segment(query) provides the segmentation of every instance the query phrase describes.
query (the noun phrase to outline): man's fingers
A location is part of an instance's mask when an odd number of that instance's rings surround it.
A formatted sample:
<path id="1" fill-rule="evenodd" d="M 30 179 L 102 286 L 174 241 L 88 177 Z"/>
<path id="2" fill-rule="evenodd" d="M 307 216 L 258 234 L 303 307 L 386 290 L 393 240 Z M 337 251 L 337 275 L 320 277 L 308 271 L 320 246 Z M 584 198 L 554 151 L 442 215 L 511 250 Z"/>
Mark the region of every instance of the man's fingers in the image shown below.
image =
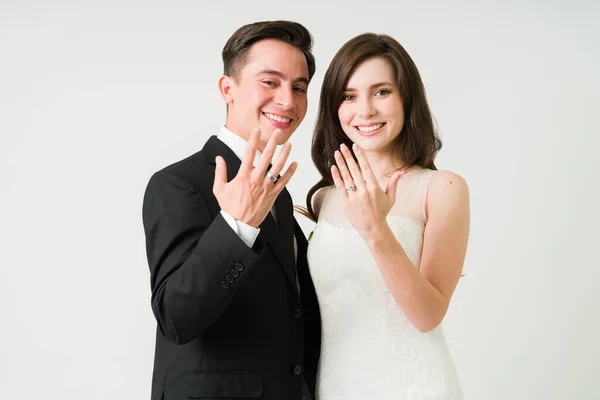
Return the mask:
<path id="1" fill-rule="evenodd" d="M 281 129 L 275 129 L 271 134 L 262 154 L 259 163 L 256 167 L 257 170 L 256 173 L 265 174 L 267 170 L 269 165 L 272 161 L 274 154 L 276 150 L 278 141 L 278 137 L 281 133 Z"/>
<path id="2" fill-rule="evenodd" d="M 247 144 L 240 168 L 240 171 L 252 170 L 257 147 L 260 137 L 261 133 L 259 128 L 254 128 L 251 133 Z"/>
<path id="3" fill-rule="evenodd" d="M 296 171 L 298 166 L 297 162 L 292 162 L 285 172 L 277 182 L 275 185 L 275 191 L 280 192 L 287 184 L 289 182 Z"/>
<path id="4" fill-rule="evenodd" d="M 288 158 L 290 154 L 292 146 L 291 143 L 287 142 L 283 146 L 276 160 L 273 164 L 269 171 L 276 176 L 280 174 L 283 169 Z"/>

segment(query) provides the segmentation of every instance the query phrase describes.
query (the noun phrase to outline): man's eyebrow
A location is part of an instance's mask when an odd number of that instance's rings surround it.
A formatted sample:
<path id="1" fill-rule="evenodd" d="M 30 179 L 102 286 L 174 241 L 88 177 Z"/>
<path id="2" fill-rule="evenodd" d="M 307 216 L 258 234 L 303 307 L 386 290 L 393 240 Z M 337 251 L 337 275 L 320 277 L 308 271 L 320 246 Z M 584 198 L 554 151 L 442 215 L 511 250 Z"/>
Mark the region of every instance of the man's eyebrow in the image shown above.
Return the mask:
<path id="1" fill-rule="evenodd" d="M 386 81 L 382 81 L 384 82 L 379 82 L 371 85 L 370 84 L 369 89 L 372 90 L 379 87 L 386 86 L 393 86 L 393 84 Z M 354 88 L 348 87 L 344 90 L 349 91 L 356 91 L 356 89 Z"/>
<path id="2" fill-rule="evenodd" d="M 285 80 L 287 79 L 287 76 L 281 72 L 276 70 L 268 69 L 264 69 L 266 70 L 261 70 L 257 75 L 265 74 L 277 76 L 278 77 Z M 301 82 L 306 84 L 307 86 L 309 83 L 309 79 L 306 77 L 299 77 L 294 80 L 295 84 L 297 82 Z"/>

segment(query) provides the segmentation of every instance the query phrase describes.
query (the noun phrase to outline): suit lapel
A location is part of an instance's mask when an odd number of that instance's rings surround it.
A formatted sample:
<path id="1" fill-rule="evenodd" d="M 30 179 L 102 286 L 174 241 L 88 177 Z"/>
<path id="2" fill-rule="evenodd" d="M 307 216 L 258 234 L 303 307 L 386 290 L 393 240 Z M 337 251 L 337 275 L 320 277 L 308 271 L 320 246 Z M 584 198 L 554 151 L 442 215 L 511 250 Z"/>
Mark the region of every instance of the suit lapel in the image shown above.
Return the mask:
<path id="1" fill-rule="evenodd" d="M 269 212 L 266 218 L 259 226 L 260 230 L 259 239 L 266 243 L 271 247 L 291 285 L 297 294 L 297 285 L 295 273 L 295 265 L 293 245 L 294 226 L 292 201 L 288 192 L 285 188 L 277 198 L 275 203 L 275 207 L 279 224 L 276 223 L 271 212 Z M 219 140 L 216 136 L 212 136 L 204 146 L 204 150 L 208 157 L 208 161 L 215 165 L 215 157 L 219 155 L 223 157 L 227 166 L 227 179 L 230 181 L 235 178 L 241 165 L 241 161 L 229 147 Z"/>

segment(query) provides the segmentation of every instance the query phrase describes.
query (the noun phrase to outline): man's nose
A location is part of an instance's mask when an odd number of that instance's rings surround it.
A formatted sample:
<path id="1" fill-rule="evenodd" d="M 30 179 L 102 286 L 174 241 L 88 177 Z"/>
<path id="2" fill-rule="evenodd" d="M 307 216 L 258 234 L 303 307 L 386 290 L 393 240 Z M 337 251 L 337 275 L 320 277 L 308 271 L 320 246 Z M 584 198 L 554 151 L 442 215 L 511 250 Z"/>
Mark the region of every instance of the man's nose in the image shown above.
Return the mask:
<path id="1" fill-rule="evenodd" d="M 291 109 L 293 107 L 294 103 L 294 96 L 293 92 L 291 88 L 282 87 L 278 90 L 276 98 L 276 103 L 287 109 Z"/>

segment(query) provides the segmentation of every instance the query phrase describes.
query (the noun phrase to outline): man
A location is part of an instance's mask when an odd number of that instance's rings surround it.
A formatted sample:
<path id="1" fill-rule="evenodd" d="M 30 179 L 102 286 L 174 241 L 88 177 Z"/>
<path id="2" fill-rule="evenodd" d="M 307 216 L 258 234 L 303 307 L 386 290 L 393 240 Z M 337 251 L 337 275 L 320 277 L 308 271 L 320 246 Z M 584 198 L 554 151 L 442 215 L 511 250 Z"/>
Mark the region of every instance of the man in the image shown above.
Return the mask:
<path id="1" fill-rule="evenodd" d="M 294 162 L 283 172 L 292 145 L 286 141 L 305 117 L 307 106 L 307 88 L 315 70 L 311 35 L 301 24 L 285 21 L 270 21 L 246 25 L 234 33 L 223 49 L 224 74 L 219 81 L 219 89 L 228 109 L 226 123 L 218 135 L 210 138 L 201 151 L 156 173 L 151 177 L 144 197 L 143 214 L 147 253 L 151 274 L 152 308 L 158 324 L 151 400 L 242 398 L 298 400 L 314 394 L 320 346 L 320 318 L 317 300 L 306 262 L 307 241 L 293 216 L 292 199 L 285 188 L 298 166 Z M 283 145 L 279 157 L 271 163 L 276 145 Z"/>

